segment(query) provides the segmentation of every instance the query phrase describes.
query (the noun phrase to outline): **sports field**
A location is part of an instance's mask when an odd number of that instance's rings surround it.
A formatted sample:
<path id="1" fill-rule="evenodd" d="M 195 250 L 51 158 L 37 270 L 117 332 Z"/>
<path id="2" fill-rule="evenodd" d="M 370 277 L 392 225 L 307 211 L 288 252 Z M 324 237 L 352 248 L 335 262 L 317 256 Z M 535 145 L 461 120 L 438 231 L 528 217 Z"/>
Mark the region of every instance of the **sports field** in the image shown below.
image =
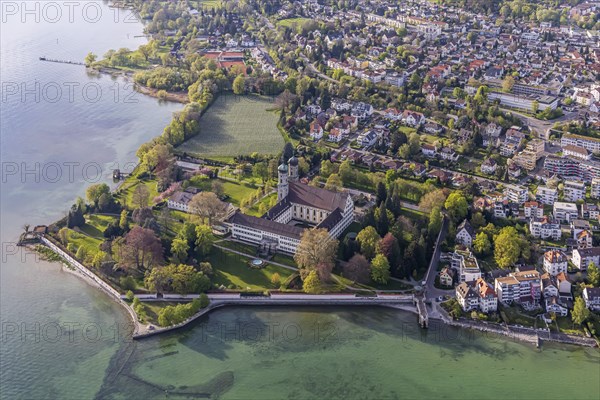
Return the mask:
<path id="1" fill-rule="evenodd" d="M 270 98 L 255 96 L 220 95 L 200 119 L 200 133 L 180 145 L 176 150 L 195 154 L 205 157 L 231 157 L 239 155 L 248 155 L 254 152 L 262 154 L 277 154 L 283 148 L 284 140 L 277 126 L 279 112 L 269 110 L 275 106 Z"/>

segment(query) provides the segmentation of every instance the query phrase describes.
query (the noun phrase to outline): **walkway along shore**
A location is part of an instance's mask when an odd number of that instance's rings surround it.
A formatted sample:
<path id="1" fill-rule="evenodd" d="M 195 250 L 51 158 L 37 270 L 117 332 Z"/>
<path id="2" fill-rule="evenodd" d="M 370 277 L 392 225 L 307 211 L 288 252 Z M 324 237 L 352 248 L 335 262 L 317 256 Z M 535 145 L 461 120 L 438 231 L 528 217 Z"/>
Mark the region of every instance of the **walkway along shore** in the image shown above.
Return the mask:
<path id="1" fill-rule="evenodd" d="M 75 268 L 86 281 L 94 286 L 99 288 L 126 309 L 134 324 L 132 339 L 140 339 L 184 328 L 201 317 L 218 308 L 228 306 L 382 306 L 418 314 L 413 295 L 392 295 L 382 294 L 370 297 L 363 297 L 352 294 L 332 294 L 312 295 L 296 293 L 292 294 L 285 294 L 277 293 L 270 296 L 241 297 L 239 293 L 218 293 L 208 294 L 210 304 L 191 317 L 179 324 L 167 327 L 158 327 L 142 324 L 133 309 L 124 299 L 125 297 L 82 264 L 76 260 L 51 240 L 41 234 L 40 241 L 46 246 L 62 257 L 67 264 Z M 433 303 L 433 308 L 430 314 L 429 319 L 440 321 L 447 325 L 465 329 L 472 329 L 509 337 L 539 346 L 542 340 L 591 347 L 598 346 L 595 339 L 524 328 L 518 328 L 474 321 L 456 321 L 449 317 L 445 311 L 437 303 Z M 161 299 L 156 294 L 139 296 L 142 301 L 190 301 L 200 296 L 197 294 L 185 295 L 165 294 Z"/>

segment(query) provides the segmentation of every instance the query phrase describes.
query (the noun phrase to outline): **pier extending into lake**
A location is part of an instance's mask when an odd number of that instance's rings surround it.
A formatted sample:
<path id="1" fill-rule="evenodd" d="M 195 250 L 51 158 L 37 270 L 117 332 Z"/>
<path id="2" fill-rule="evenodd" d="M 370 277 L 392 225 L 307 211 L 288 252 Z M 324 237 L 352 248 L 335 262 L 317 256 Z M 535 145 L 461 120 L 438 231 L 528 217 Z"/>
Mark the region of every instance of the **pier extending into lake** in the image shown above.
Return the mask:
<path id="1" fill-rule="evenodd" d="M 49 58 L 45 57 L 39 57 L 39 60 L 42 61 L 57 63 L 67 64 L 76 65 L 80 65 L 85 66 L 86 64 L 82 62 L 68 60 L 54 59 Z"/>

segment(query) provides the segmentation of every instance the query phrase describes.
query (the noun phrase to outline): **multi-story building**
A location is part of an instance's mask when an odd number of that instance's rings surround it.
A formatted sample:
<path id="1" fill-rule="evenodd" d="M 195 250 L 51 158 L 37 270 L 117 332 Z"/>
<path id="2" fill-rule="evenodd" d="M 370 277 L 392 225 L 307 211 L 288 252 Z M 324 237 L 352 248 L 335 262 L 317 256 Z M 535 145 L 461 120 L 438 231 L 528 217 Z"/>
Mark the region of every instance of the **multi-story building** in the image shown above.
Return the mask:
<path id="1" fill-rule="evenodd" d="M 506 199 L 513 203 L 522 204 L 528 200 L 528 189 L 525 187 L 517 185 L 506 185 L 504 192 Z"/>
<path id="2" fill-rule="evenodd" d="M 451 264 L 452 268 L 458 270 L 459 274 L 459 282 L 470 282 L 475 280 L 481 277 L 481 271 L 476 258 L 470 251 L 455 250 L 452 257 Z"/>
<path id="3" fill-rule="evenodd" d="M 574 202 L 578 200 L 583 199 L 585 196 L 586 187 L 584 183 L 579 181 L 568 180 L 564 182 L 563 196 L 566 201 Z"/>
<path id="4" fill-rule="evenodd" d="M 600 198 L 600 178 L 593 178 L 591 181 L 591 197 L 596 199 Z"/>
<path id="5" fill-rule="evenodd" d="M 558 240 L 561 238 L 562 234 L 560 224 L 546 216 L 540 218 L 531 218 L 529 224 L 529 229 L 532 236 L 536 238 Z"/>
<path id="6" fill-rule="evenodd" d="M 465 219 L 457 228 L 456 238 L 455 241 L 464 245 L 465 246 L 470 248 L 475 237 L 475 231 L 472 227 L 470 223 Z"/>
<path id="7" fill-rule="evenodd" d="M 457 300 L 463 310 L 467 312 L 478 309 L 485 313 L 497 311 L 497 306 L 498 298 L 493 288 L 486 281 L 479 277 L 477 280 L 469 282 L 464 282 L 458 285 L 455 290 Z"/>
<path id="8" fill-rule="evenodd" d="M 544 186 L 538 186 L 536 193 L 536 200 L 541 203 L 547 205 L 553 205 L 558 199 L 558 193 L 557 189 Z"/>
<path id="9" fill-rule="evenodd" d="M 562 136 L 561 141 L 561 146 L 564 147 L 569 145 L 582 147 L 591 152 L 596 153 L 600 152 L 600 139 L 573 134 L 567 133 Z"/>
<path id="10" fill-rule="evenodd" d="M 278 169 L 278 203 L 260 218 L 244 214 L 238 211 L 227 221 L 231 229 L 233 238 L 253 243 L 270 250 L 294 254 L 299 244 L 302 233 L 307 229 L 324 229 L 328 231 L 330 237 L 338 238 L 354 219 L 354 206 L 351 196 L 346 193 L 335 192 L 298 183 L 298 161 L 296 157 L 292 157 L 288 162 L 289 166 L 285 164 L 281 164 Z"/>
<path id="11" fill-rule="evenodd" d="M 551 276 L 555 276 L 561 273 L 567 273 L 567 258 L 565 254 L 561 251 L 557 250 L 551 250 L 544 253 L 543 266 L 545 271 L 549 273 Z"/>
<path id="12" fill-rule="evenodd" d="M 533 270 L 529 271 L 523 271 L 511 273 L 505 277 L 495 279 L 495 289 L 498 296 L 498 301 L 505 304 L 519 303 L 526 309 L 534 309 L 538 306 L 541 295 L 541 281 L 539 272 Z"/>
<path id="13" fill-rule="evenodd" d="M 600 311 L 600 288 L 592 288 L 586 287 L 583 291 L 582 296 L 585 302 L 587 308 L 596 311 Z"/>
<path id="14" fill-rule="evenodd" d="M 566 179 L 580 180 L 586 182 L 590 182 L 596 178 L 600 178 L 600 163 L 594 160 L 585 160 L 572 157 L 561 157 L 550 155 L 545 158 L 544 165 L 544 169 L 551 174 L 556 174 Z"/>
<path id="15" fill-rule="evenodd" d="M 559 202 L 555 202 L 553 206 L 553 212 L 554 218 L 560 222 L 565 222 L 569 223 L 572 219 L 576 219 L 578 216 L 578 212 L 577 207 L 575 203 Z"/>
<path id="16" fill-rule="evenodd" d="M 529 201 L 524 203 L 524 214 L 526 218 L 542 218 L 543 216 L 544 210 L 542 205 L 536 201 Z"/>
<path id="17" fill-rule="evenodd" d="M 575 249 L 574 248 L 571 260 L 576 267 L 581 270 L 586 270 L 589 264 L 593 262 L 596 265 L 600 265 L 600 247 L 589 247 L 591 248 Z"/>

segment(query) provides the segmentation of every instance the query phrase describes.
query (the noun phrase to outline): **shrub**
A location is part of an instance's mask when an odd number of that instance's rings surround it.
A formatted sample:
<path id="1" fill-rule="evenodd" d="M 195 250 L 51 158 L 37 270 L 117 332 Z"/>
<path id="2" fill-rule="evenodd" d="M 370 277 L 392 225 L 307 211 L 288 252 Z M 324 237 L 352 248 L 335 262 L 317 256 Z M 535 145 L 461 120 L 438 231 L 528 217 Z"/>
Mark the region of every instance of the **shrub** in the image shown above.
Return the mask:
<path id="1" fill-rule="evenodd" d="M 137 285 L 136 284 L 135 279 L 131 276 L 127 276 L 125 277 L 121 277 L 119 280 L 120 286 L 124 289 L 130 291 L 135 290 Z"/>
<path id="2" fill-rule="evenodd" d="M 135 296 L 133 292 L 134 291 L 128 290 L 126 293 L 126 299 L 131 302 L 134 300 Z"/>

